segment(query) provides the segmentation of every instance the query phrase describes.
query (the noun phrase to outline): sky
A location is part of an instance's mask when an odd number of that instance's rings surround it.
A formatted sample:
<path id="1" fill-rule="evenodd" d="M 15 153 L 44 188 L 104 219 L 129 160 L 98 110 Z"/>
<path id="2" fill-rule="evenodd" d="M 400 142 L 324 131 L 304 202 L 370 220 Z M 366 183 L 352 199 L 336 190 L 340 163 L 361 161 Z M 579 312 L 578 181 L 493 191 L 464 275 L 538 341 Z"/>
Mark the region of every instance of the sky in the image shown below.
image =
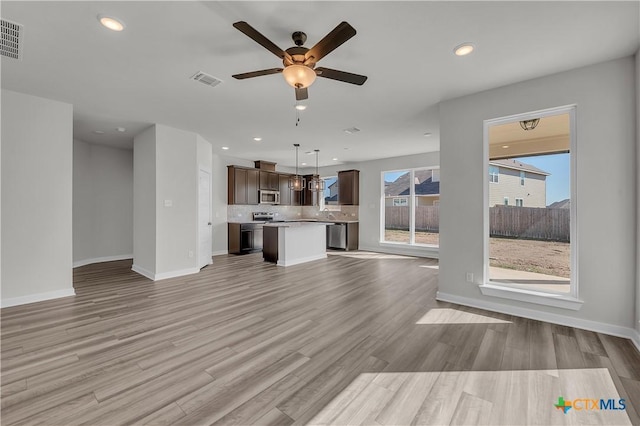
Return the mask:
<path id="1" fill-rule="evenodd" d="M 546 204 L 547 206 L 554 202 L 570 198 L 570 154 L 565 153 L 563 154 L 558 154 L 527 157 L 518 157 L 516 159 L 524 163 L 529 164 L 551 174 L 546 180 L 547 184 Z"/>

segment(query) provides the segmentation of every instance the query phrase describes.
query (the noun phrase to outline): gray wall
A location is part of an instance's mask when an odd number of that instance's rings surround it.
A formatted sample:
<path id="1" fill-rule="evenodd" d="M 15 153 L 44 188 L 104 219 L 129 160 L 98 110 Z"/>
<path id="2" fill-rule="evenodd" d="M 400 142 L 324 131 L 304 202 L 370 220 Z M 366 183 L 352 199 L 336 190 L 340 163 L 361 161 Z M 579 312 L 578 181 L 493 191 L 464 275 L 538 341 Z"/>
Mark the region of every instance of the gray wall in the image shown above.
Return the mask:
<path id="1" fill-rule="evenodd" d="M 635 127 L 636 118 L 634 81 L 635 77 L 634 58 L 628 57 L 512 85 L 444 102 L 440 107 L 441 128 L 441 216 L 440 272 L 439 291 L 451 295 L 518 308 L 524 308 L 627 328 L 633 327 L 636 296 L 634 286 L 636 279 L 636 237 L 634 231 L 637 217 L 634 193 L 637 167 Z M 577 104 L 577 173 L 579 298 L 585 301 L 580 311 L 572 311 L 482 296 L 477 285 L 465 282 L 465 272 L 471 272 L 480 278 L 483 273 L 483 182 L 486 174 L 483 168 L 483 120 L 570 104 Z M 593 170 L 607 170 L 605 179 Z"/>
<path id="2" fill-rule="evenodd" d="M 2 215 L 1 264 L 1 297 L 3 306 L 73 294 L 72 273 L 72 105 L 6 90 L 2 90 L 1 145 L 1 197 Z"/>
<path id="3" fill-rule="evenodd" d="M 114 149 L 106 146 L 89 144 L 75 139 L 73 145 L 73 256 L 74 266 L 108 260 L 131 258 L 133 253 L 133 150 Z"/>

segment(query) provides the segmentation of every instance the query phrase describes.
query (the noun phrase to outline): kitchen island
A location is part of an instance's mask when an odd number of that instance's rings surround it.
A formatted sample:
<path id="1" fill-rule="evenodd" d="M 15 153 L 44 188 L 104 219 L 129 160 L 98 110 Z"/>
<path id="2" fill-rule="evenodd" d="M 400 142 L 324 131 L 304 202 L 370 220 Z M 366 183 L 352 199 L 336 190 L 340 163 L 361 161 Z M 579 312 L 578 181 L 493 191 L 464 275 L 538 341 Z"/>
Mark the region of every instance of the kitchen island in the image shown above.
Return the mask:
<path id="1" fill-rule="evenodd" d="M 263 240 L 263 257 L 265 261 L 276 263 L 279 266 L 290 266 L 311 261 L 322 259 L 327 257 L 326 250 L 326 222 L 307 221 L 303 222 L 293 222 L 267 223 L 264 225 Z"/>

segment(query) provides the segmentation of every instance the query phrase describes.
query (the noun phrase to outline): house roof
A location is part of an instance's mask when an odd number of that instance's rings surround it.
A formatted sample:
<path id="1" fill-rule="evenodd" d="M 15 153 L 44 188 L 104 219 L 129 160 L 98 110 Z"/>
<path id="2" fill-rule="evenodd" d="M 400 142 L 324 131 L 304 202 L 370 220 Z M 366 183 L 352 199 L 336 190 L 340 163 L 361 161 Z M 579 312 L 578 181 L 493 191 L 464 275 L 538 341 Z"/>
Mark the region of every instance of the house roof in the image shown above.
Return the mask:
<path id="1" fill-rule="evenodd" d="M 513 159 L 504 159 L 502 160 L 494 160 L 489 163 L 491 165 L 529 172 L 546 176 L 551 174 L 536 167 L 526 163 Z"/>
<path id="2" fill-rule="evenodd" d="M 440 193 L 439 189 L 440 181 L 432 182 L 432 170 L 417 170 L 414 172 L 415 182 L 415 195 L 436 195 Z M 410 194 L 410 188 L 409 183 L 410 173 L 407 172 L 397 178 L 394 182 L 390 182 L 385 185 L 385 196 L 405 196 Z"/>

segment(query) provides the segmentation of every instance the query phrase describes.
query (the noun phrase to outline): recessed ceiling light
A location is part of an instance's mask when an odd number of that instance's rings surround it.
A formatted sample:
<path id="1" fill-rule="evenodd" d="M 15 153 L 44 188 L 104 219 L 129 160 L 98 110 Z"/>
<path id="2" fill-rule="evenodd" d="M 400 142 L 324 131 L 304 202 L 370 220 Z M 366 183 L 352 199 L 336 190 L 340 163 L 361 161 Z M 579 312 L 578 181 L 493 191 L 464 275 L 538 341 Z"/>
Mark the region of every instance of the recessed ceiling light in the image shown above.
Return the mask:
<path id="1" fill-rule="evenodd" d="M 94 130 L 93 133 L 98 134 L 103 134 L 106 132 L 99 130 Z"/>
<path id="2" fill-rule="evenodd" d="M 119 132 L 124 132 L 127 130 L 123 127 L 118 127 L 115 129 Z"/>
<path id="3" fill-rule="evenodd" d="M 263 141 L 262 140 L 262 138 L 260 137 L 254 137 L 253 140 L 257 142 Z"/>
<path id="4" fill-rule="evenodd" d="M 120 20 L 114 17 L 105 15 L 100 13 L 97 17 L 100 23 L 105 27 L 113 31 L 121 31 L 125 28 L 125 24 Z"/>
<path id="5" fill-rule="evenodd" d="M 307 106 L 302 104 L 298 104 L 295 106 L 295 110 L 296 109 L 300 111 L 306 110 Z"/>
<path id="6" fill-rule="evenodd" d="M 469 42 L 465 42 L 455 47 L 453 51 L 455 55 L 460 56 L 464 56 L 469 54 L 473 52 L 474 48 L 473 44 Z"/>
<path id="7" fill-rule="evenodd" d="M 356 127 L 352 127 L 343 130 L 345 133 L 352 134 L 356 133 L 360 131 L 360 129 Z"/>
<path id="8" fill-rule="evenodd" d="M 306 162 L 302 162 L 301 165 L 305 166 L 308 164 Z"/>
<path id="9" fill-rule="evenodd" d="M 225 146 L 221 147 L 222 150 L 229 150 L 229 147 Z"/>
<path id="10" fill-rule="evenodd" d="M 505 149 L 509 148 L 509 145 L 503 145 L 502 148 Z"/>
<path id="11" fill-rule="evenodd" d="M 338 161 L 338 158 L 334 158 L 331 160 L 335 161 Z"/>
<path id="12" fill-rule="evenodd" d="M 432 135 L 432 133 L 430 132 L 425 132 L 423 135 L 423 136 L 428 137 Z"/>

